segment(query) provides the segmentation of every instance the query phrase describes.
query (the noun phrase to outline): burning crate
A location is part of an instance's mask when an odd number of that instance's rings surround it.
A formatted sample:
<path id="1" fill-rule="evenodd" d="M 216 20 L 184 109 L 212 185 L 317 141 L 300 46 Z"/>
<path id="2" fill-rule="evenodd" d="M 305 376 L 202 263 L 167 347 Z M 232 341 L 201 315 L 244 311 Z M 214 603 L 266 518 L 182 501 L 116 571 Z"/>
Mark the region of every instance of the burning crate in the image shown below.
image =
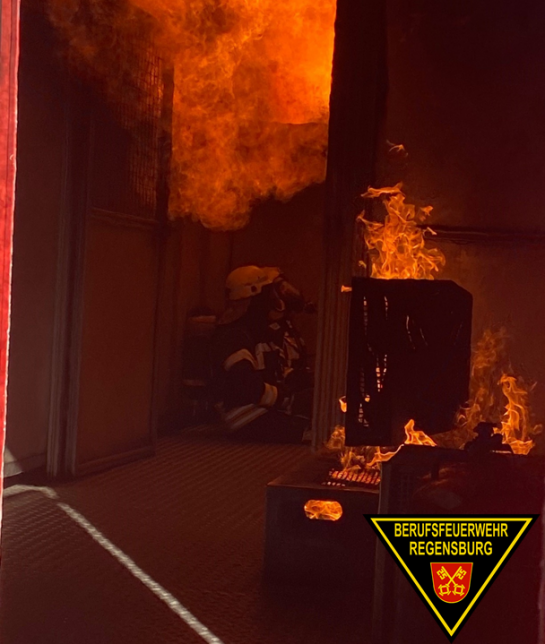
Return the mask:
<path id="1" fill-rule="evenodd" d="M 311 458 L 305 466 L 295 472 L 281 476 L 268 484 L 267 494 L 265 553 L 265 575 L 269 581 L 296 583 L 330 582 L 344 585 L 357 584 L 370 579 L 374 569 L 375 538 L 363 515 L 378 511 L 379 471 L 350 476 L 335 469 L 336 460 Z"/>
<path id="2" fill-rule="evenodd" d="M 417 427 L 429 435 L 453 429 L 456 411 L 468 398 L 471 346 L 472 295 L 451 281 L 354 278 L 352 287 L 347 388 L 346 445 L 394 445 L 402 442 L 404 425 L 413 418 Z"/>

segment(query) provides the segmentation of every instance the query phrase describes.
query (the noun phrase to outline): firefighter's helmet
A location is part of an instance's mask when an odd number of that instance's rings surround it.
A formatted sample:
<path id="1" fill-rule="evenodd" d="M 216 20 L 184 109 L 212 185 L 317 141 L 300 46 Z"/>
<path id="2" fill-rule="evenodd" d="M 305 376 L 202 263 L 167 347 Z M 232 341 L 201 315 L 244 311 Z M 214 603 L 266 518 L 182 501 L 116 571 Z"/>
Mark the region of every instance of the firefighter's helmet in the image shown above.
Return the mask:
<path id="1" fill-rule="evenodd" d="M 250 265 L 240 267 L 232 271 L 227 278 L 226 283 L 226 287 L 228 299 L 232 301 L 244 300 L 259 294 L 265 286 L 273 283 L 277 278 L 281 276 L 281 271 L 275 267 L 261 267 Z"/>

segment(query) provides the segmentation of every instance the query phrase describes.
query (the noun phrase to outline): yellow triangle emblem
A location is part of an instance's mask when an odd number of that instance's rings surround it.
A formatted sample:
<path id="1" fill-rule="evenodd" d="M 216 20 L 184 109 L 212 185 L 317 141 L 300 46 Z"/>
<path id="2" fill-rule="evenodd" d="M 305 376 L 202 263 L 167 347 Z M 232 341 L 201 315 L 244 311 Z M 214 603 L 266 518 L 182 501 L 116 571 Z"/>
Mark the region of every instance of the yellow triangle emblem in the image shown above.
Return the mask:
<path id="1" fill-rule="evenodd" d="M 477 605 L 538 516 L 495 515 L 491 516 L 366 516 L 369 523 L 443 630 L 448 639 L 452 642 L 465 622 Z"/>

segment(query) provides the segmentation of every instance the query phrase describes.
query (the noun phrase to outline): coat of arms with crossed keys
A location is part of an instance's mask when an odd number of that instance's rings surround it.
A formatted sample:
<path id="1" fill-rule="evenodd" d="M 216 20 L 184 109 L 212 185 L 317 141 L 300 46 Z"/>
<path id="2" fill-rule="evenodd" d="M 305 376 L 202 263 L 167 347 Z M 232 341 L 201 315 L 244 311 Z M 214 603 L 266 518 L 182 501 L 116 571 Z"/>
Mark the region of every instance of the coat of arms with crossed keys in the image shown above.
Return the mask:
<path id="1" fill-rule="evenodd" d="M 431 564 L 432 568 L 434 587 L 437 596 L 444 601 L 450 603 L 454 603 L 462 600 L 468 594 L 471 578 L 471 574 L 472 564 L 468 563 L 466 564 Z"/>

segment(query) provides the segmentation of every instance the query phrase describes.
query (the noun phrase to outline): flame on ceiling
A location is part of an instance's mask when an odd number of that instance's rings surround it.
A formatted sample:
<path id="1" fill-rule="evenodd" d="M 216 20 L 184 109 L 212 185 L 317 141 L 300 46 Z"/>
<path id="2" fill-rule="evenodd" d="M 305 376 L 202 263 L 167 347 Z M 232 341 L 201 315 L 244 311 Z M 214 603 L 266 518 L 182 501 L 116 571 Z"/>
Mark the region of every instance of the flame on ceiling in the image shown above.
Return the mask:
<path id="1" fill-rule="evenodd" d="M 291 0 L 285 3 L 274 0 L 133 0 L 114 3 L 110 0 L 50 0 L 50 16 L 68 43 L 72 59 L 97 78 L 112 101 L 119 95 L 119 77 L 131 75 L 135 57 L 148 41 L 174 73 L 173 147 L 170 212 L 172 216 L 189 215 L 214 229 L 235 229 L 246 225 L 252 203 L 271 196 L 284 201 L 312 183 L 323 181 L 325 177 L 328 121 L 336 0 Z M 147 96 L 135 94 L 135 100 L 145 103 Z"/>

